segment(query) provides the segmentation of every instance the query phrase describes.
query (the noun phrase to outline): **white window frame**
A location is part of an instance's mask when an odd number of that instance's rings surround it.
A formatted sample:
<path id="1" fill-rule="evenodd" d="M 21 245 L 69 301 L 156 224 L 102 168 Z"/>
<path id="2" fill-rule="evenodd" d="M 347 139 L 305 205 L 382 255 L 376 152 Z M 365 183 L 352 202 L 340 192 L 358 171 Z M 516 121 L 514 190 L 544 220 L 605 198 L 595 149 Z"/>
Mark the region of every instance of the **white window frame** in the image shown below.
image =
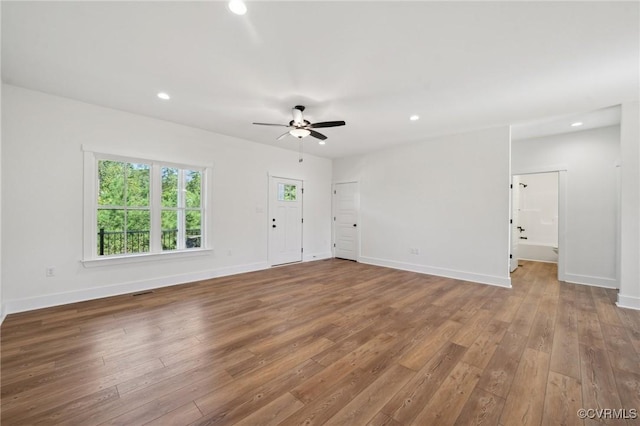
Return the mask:
<path id="1" fill-rule="evenodd" d="M 212 186 L 210 180 L 212 175 L 211 166 L 179 163 L 147 158 L 135 155 L 123 155 L 96 151 L 83 146 L 84 154 L 84 196 L 83 237 L 83 256 L 82 263 L 87 267 L 165 259 L 169 257 L 186 257 L 209 254 L 212 252 L 211 243 L 211 229 L 208 217 L 208 206 L 210 197 L 209 190 Z M 150 221 L 150 243 L 149 252 L 139 253 L 130 253 L 99 256 L 97 246 L 97 216 L 99 188 L 98 175 L 98 163 L 101 159 L 129 163 L 141 163 L 150 165 L 150 193 L 149 208 L 151 216 Z M 162 194 L 161 171 L 163 167 L 176 168 L 180 170 L 179 181 L 184 179 L 184 170 L 201 171 L 201 248 L 185 248 L 183 239 L 184 235 L 184 214 L 178 214 L 183 226 L 179 226 L 178 248 L 174 250 L 163 250 L 161 242 L 161 211 L 172 208 L 162 208 Z M 189 209 L 179 207 L 175 210 L 184 212 Z"/>

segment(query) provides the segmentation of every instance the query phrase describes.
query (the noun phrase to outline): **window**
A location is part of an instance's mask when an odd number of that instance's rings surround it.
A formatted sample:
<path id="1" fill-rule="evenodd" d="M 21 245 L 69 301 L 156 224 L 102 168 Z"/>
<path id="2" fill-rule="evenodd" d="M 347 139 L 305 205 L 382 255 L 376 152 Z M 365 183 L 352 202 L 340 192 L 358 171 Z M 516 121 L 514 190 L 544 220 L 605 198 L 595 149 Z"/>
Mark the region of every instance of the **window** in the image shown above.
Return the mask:
<path id="1" fill-rule="evenodd" d="M 296 201 L 297 196 L 296 185 L 294 185 L 279 183 L 278 186 L 278 201 Z"/>
<path id="2" fill-rule="evenodd" d="M 149 198 L 150 192 L 150 165 L 141 163 L 134 163 L 105 160 L 98 160 L 98 189 L 97 225 L 98 231 L 97 254 L 101 256 L 106 255 L 150 252 L 150 225 L 151 219 Z"/>
<path id="3" fill-rule="evenodd" d="M 93 189 L 85 183 L 88 201 L 85 205 L 85 260 L 115 258 L 176 252 L 184 252 L 206 248 L 205 227 L 205 188 L 207 168 L 172 164 L 148 160 L 128 158 L 85 152 L 85 169 L 86 181 L 93 182 Z"/>
<path id="4" fill-rule="evenodd" d="M 201 171 L 181 169 L 169 167 L 162 167 L 161 171 L 162 181 L 162 209 L 161 213 L 162 233 L 162 250 L 170 250 L 201 247 L 201 224 L 202 220 L 201 201 Z"/>

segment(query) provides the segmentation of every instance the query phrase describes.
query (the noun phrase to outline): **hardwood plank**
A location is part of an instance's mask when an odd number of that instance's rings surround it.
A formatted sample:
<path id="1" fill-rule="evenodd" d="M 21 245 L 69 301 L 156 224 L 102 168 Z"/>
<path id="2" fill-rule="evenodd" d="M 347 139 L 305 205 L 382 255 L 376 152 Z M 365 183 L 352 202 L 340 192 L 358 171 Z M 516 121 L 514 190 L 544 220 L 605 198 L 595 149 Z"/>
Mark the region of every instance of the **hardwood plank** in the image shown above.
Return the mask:
<path id="1" fill-rule="evenodd" d="M 611 365 L 614 369 L 636 373 L 640 373 L 640 358 L 632 345 L 625 328 L 602 323 L 601 326 L 605 343 L 609 352 L 609 358 Z"/>
<path id="2" fill-rule="evenodd" d="M 394 364 L 383 374 L 369 386 L 361 392 L 324 424 L 329 425 L 341 425 L 367 422 L 375 416 L 380 407 L 387 403 L 390 398 L 412 377 L 414 376 L 415 372 L 398 364 Z"/>
<path id="3" fill-rule="evenodd" d="M 509 394 L 506 399 L 505 406 L 500 419 L 500 423 L 512 425 L 539 425 L 541 421 L 543 412 L 545 390 L 547 386 L 547 381 L 549 365 L 549 355 L 546 353 L 527 348 L 524 351 L 511 387 Z M 523 399 L 521 395 L 528 395 Z"/>
<path id="4" fill-rule="evenodd" d="M 544 412 L 542 420 L 542 425 L 548 426 L 557 425 L 583 425 L 584 421 L 578 416 L 578 409 L 583 408 L 580 382 L 573 378 L 550 371 L 548 378 L 544 406 Z"/>
<path id="5" fill-rule="evenodd" d="M 478 387 L 503 398 L 507 397 L 514 377 L 527 341 L 527 337 L 507 331 L 488 364 L 485 368 L 478 384 Z"/>
<path id="6" fill-rule="evenodd" d="M 235 426 L 252 426 L 256 425 L 267 426 L 277 425 L 304 406 L 304 404 L 289 393 L 284 393 L 283 395 L 236 423 Z"/>
<path id="7" fill-rule="evenodd" d="M 429 402 L 413 421 L 412 424 L 417 425 L 444 425 L 453 424 L 461 412 L 471 394 L 473 389 L 480 378 L 481 370 L 476 367 L 463 362 L 459 362 L 429 401 Z"/>
<path id="8" fill-rule="evenodd" d="M 638 416 L 640 416 L 640 390 L 640 374 L 619 371 L 614 369 L 613 371 L 621 402 L 620 408 L 627 410 L 628 414 L 630 414 L 630 410 L 635 409 L 637 410 Z M 630 422 L 628 423 L 632 424 L 634 423 Z"/>
<path id="9" fill-rule="evenodd" d="M 476 387 L 470 396 L 462 411 L 456 420 L 455 425 L 464 426 L 479 425 L 493 425 L 497 424 L 505 403 L 504 399 Z"/>
<path id="10" fill-rule="evenodd" d="M 590 290 L 596 306 L 596 310 L 601 323 L 603 323 L 615 326 L 621 326 L 623 325 L 616 311 L 615 305 L 609 298 L 605 289 L 597 287 L 591 287 Z"/>
<path id="11" fill-rule="evenodd" d="M 191 423 L 201 418 L 202 414 L 194 402 L 190 402 L 145 424 L 145 426 L 178 426 Z"/>
<path id="12" fill-rule="evenodd" d="M 495 312 L 494 319 L 505 322 L 510 323 L 512 322 L 515 316 L 524 300 L 525 298 L 513 295 L 509 295 L 504 302 Z"/>
<path id="13" fill-rule="evenodd" d="M 427 362 L 462 326 L 459 322 L 447 320 L 421 341 L 415 344 L 399 359 L 399 363 L 406 367 L 417 371 L 421 369 Z"/>
<path id="14" fill-rule="evenodd" d="M 107 387 L 111 387 L 124 380 L 141 375 L 158 368 L 162 368 L 162 363 L 157 359 L 153 359 L 143 364 L 139 364 L 124 370 L 118 370 L 104 376 L 101 376 L 99 371 L 89 371 L 67 377 L 58 381 L 35 387 L 16 393 L 9 393 L 2 398 L 2 420 L 10 419 L 20 416 L 27 411 L 32 415 L 45 411 L 49 403 L 57 405 L 70 402 L 89 394 L 98 392 Z M 59 392 L 62 388 L 65 392 Z"/>
<path id="15" fill-rule="evenodd" d="M 450 338 L 452 342 L 465 347 L 470 347 L 480 333 L 488 326 L 489 322 L 493 316 L 493 313 L 485 310 L 478 310 L 478 312 L 469 319 L 465 324 L 465 326 L 460 328 L 457 333 Z"/>
<path id="16" fill-rule="evenodd" d="M 577 312 L 573 303 L 561 302 L 558 309 L 555 332 L 553 338 L 550 365 L 551 370 L 563 375 L 568 376 L 580 381 L 581 377 L 579 359 L 579 344 L 577 318 Z"/>
<path id="17" fill-rule="evenodd" d="M 84 410 L 77 410 L 65 413 L 70 424 L 80 424 L 84 426 L 102 424 L 108 422 L 113 422 L 119 417 L 127 413 L 131 415 L 133 411 L 140 414 L 143 418 L 150 420 L 169 412 L 233 381 L 232 377 L 225 371 L 212 369 L 212 371 L 203 372 L 195 370 L 172 377 L 144 388 L 139 389 L 107 403 L 95 405 Z"/>
<path id="18" fill-rule="evenodd" d="M 509 324 L 494 319 L 490 321 L 486 329 L 483 330 L 477 337 L 466 353 L 462 360 L 467 363 L 475 366 L 484 369 L 490 361 L 498 346 L 505 334 Z"/>
<path id="19" fill-rule="evenodd" d="M 64 402 L 57 406 L 49 408 L 43 411 L 30 410 L 24 413 L 21 413 L 21 417 L 25 417 L 24 424 L 35 425 L 47 425 L 65 423 L 68 419 L 69 415 L 76 412 L 90 409 L 98 405 L 118 400 L 118 393 L 116 387 L 113 386 L 94 393 L 89 394 L 68 402 Z M 5 415 L 2 420 L 6 419 Z"/>
<path id="20" fill-rule="evenodd" d="M 466 348 L 447 341 L 444 345 L 409 382 L 386 403 L 380 411 L 392 417 L 399 422 L 405 424 L 410 423 L 422 410 L 448 376 L 453 368 L 457 365 L 465 352 Z"/>
<path id="21" fill-rule="evenodd" d="M 621 402 L 618 393 L 613 373 L 609 361 L 607 351 L 603 349 L 581 345 L 580 358 L 582 377 L 582 387 L 583 408 L 589 409 L 606 408 L 616 409 L 621 407 Z M 599 423 L 596 419 L 585 419 L 586 425 Z"/>
<path id="22" fill-rule="evenodd" d="M 619 309 L 615 309 L 622 324 L 626 327 L 630 329 L 640 329 L 640 311 L 624 308 Z"/>
<path id="23" fill-rule="evenodd" d="M 557 303 L 557 295 L 549 297 L 545 294 L 539 303 L 539 307 L 534 318 L 531 328 L 527 347 L 550 354 L 553 342 L 555 327 Z"/>
<path id="24" fill-rule="evenodd" d="M 370 340 L 346 355 L 337 361 L 327 365 L 325 369 L 294 388 L 290 391 L 296 398 L 306 404 L 314 400 L 331 388 L 335 383 L 356 369 L 362 369 L 372 362 L 382 352 L 386 351 L 396 342 L 395 338 L 386 334 L 381 334 Z"/>
<path id="25" fill-rule="evenodd" d="M 355 369 L 346 376 L 336 382 L 325 392 L 296 412 L 284 420 L 283 424 L 291 424 L 320 425 L 326 422 L 346 405 L 377 378 L 373 375 L 360 369 Z"/>
<path id="26" fill-rule="evenodd" d="M 259 369 L 252 372 L 246 376 L 236 376 L 236 378 L 245 377 L 245 380 L 235 380 L 218 391 L 211 392 L 195 401 L 198 406 L 205 415 L 216 412 L 228 402 L 248 393 L 252 392 L 257 388 L 275 379 L 284 372 L 290 373 L 296 369 L 298 365 L 318 367 L 316 372 L 322 369 L 321 365 L 309 359 L 318 352 L 333 344 L 334 343 L 324 339 L 320 339 L 305 346 L 289 356 L 266 365 Z"/>
<path id="27" fill-rule="evenodd" d="M 587 309 L 589 307 L 582 307 L 578 311 L 578 336 L 580 344 L 602 349 L 606 349 L 606 347 L 602 333 L 600 320 L 596 312 Z"/>
<path id="28" fill-rule="evenodd" d="M 509 328 L 509 331 L 525 336 L 528 336 L 535 317 L 539 302 L 539 299 L 532 297 L 528 297 L 520 306 L 513 319 Z"/>
<path id="29" fill-rule="evenodd" d="M 322 370 L 322 366 L 309 358 L 301 364 L 258 386 L 244 386 L 232 388 L 228 386 L 222 388 L 217 392 L 213 392 L 200 398 L 195 401 L 199 409 L 204 414 L 203 418 L 192 424 L 225 424 L 234 423 L 257 411 L 278 398 L 278 396 Z"/>
<path id="30" fill-rule="evenodd" d="M 378 412 L 374 418 L 369 422 L 368 421 L 367 426 L 401 426 L 401 423 L 397 422 L 396 420 L 381 412 Z"/>

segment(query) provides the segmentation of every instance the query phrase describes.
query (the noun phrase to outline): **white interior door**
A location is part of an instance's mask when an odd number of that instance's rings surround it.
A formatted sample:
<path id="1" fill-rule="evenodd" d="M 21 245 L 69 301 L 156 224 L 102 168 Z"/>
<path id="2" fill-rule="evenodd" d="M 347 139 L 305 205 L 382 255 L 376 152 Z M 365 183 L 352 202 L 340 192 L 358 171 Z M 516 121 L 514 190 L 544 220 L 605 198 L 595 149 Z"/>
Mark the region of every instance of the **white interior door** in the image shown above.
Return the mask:
<path id="1" fill-rule="evenodd" d="M 291 179 L 271 177 L 269 192 L 269 260 L 271 266 L 302 261 L 302 181 Z"/>
<path id="2" fill-rule="evenodd" d="M 345 183 L 335 184 L 334 189 L 334 240 L 335 248 L 334 253 L 335 257 L 357 261 L 359 243 L 358 239 L 359 235 L 358 228 L 358 214 L 359 202 L 358 183 L 357 182 Z"/>
<path id="3" fill-rule="evenodd" d="M 510 272 L 513 272 L 518 266 L 518 250 L 520 234 L 518 227 L 519 225 L 520 187 L 520 176 L 513 176 L 512 181 L 512 204 L 511 239 L 511 245 Z"/>

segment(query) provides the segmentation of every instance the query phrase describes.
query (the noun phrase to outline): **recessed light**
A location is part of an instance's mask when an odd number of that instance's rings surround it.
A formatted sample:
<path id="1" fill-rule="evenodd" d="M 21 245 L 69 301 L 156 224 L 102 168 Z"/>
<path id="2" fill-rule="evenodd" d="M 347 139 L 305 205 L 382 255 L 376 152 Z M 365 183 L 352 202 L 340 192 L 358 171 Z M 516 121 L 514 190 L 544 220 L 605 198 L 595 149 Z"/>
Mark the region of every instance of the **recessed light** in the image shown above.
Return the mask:
<path id="1" fill-rule="evenodd" d="M 322 140 L 321 139 L 318 143 L 321 145 L 325 145 L 326 143 L 326 141 Z"/>
<path id="2" fill-rule="evenodd" d="M 412 115 L 408 118 L 412 121 L 416 121 L 419 120 L 420 117 L 417 115 Z"/>
<path id="3" fill-rule="evenodd" d="M 159 92 L 157 95 L 157 97 L 164 100 L 168 100 L 170 99 L 170 95 L 164 92 Z"/>
<path id="4" fill-rule="evenodd" d="M 581 122 L 575 122 L 570 125 L 573 127 L 578 127 L 583 125 L 583 123 Z"/>
<path id="5" fill-rule="evenodd" d="M 229 9 L 235 14 L 239 15 L 243 15 L 247 13 L 247 8 L 243 0 L 230 0 L 228 4 Z"/>

